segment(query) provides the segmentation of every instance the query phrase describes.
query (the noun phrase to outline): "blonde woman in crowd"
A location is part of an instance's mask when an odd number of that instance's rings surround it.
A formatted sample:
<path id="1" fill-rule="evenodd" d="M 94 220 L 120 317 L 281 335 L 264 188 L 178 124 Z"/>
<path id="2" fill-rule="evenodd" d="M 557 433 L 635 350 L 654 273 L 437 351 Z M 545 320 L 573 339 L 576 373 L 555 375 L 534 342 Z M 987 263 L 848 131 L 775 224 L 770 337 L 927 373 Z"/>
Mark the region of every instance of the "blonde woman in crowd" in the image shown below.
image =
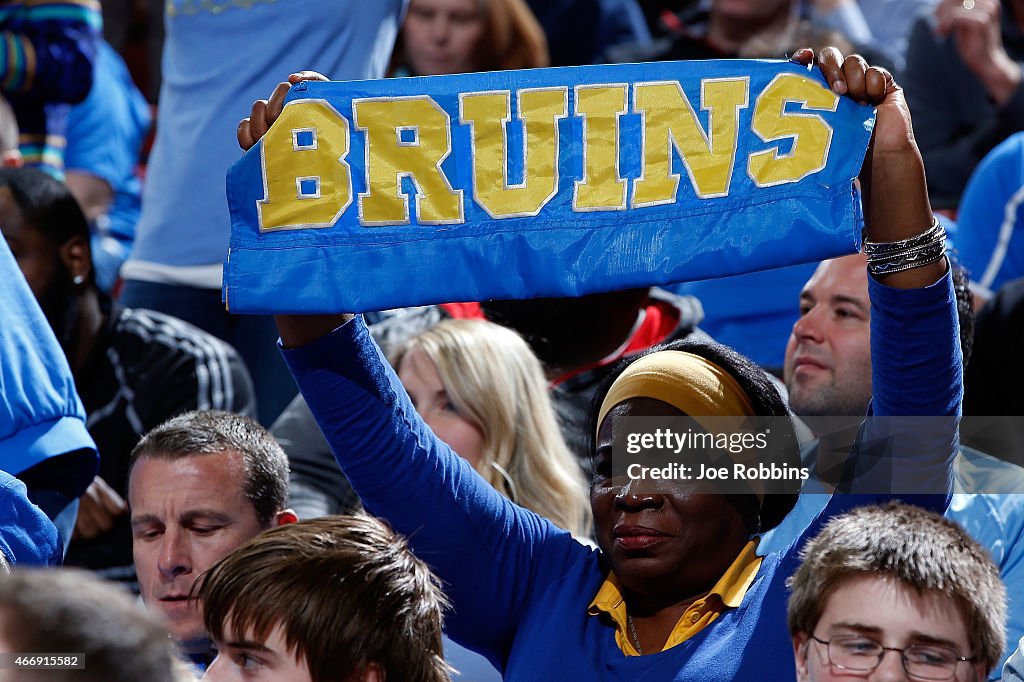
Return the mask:
<path id="1" fill-rule="evenodd" d="M 436 75 L 542 67 L 550 64 L 547 43 L 542 29 L 524 0 L 411 0 L 406 18 L 397 41 L 392 62 L 391 76 Z"/>
<path id="2" fill-rule="evenodd" d="M 473 465 L 474 469 L 493 487 L 510 500 L 546 518 L 583 539 L 590 533 L 590 511 L 583 474 L 561 436 L 540 363 L 524 340 L 512 330 L 483 320 L 445 320 L 403 344 L 390 360 L 419 414 L 441 440 Z"/>

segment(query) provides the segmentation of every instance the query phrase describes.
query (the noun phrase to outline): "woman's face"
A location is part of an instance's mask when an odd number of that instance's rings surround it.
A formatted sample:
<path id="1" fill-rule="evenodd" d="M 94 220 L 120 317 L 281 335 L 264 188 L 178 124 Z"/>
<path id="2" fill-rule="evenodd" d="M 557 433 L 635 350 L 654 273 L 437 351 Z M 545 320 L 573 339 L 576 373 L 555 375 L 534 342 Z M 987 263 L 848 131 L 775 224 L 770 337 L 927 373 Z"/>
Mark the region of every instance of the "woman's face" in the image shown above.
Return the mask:
<path id="1" fill-rule="evenodd" d="M 436 435 L 476 469 L 482 458 L 484 449 L 484 438 L 481 429 L 459 412 L 449 397 L 435 364 L 420 348 L 415 347 L 404 355 L 398 369 L 398 375 L 419 414 Z"/>
<path id="2" fill-rule="evenodd" d="M 402 37 L 404 52 L 410 68 L 416 75 L 438 75 L 469 72 L 478 70 L 476 52 L 484 30 L 484 19 L 479 0 L 412 0 L 403 28 Z"/>
<path id="3" fill-rule="evenodd" d="M 748 523 L 726 495 L 715 492 L 708 484 L 696 481 L 660 481 L 656 484 L 646 483 L 643 492 L 624 474 L 612 474 L 612 450 L 616 429 L 623 430 L 625 417 L 682 417 L 682 412 L 659 400 L 642 398 L 628 400 L 611 411 L 600 426 L 595 455 L 591 499 L 598 544 L 607 557 L 616 576 L 625 589 L 636 594 L 679 600 L 710 590 L 731 564 L 749 539 Z M 617 452 L 614 470 L 618 473 L 626 468 L 618 458 L 629 455 Z"/>

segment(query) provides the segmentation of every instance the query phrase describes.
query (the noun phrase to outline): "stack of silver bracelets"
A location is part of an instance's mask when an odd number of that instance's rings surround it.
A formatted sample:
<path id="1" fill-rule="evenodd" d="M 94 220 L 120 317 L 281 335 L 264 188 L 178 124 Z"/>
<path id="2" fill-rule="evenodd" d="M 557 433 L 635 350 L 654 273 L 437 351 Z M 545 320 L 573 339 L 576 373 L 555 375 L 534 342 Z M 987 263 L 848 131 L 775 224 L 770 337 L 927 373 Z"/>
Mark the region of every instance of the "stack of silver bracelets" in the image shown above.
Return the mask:
<path id="1" fill-rule="evenodd" d="M 863 241 L 863 251 L 867 259 L 867 266 L 872 275 L 879 276 L 891 274 L 931 264 L 942 258 L 945 253 L 946 231 L 938 220 L 934 218 L 932 227 L 922 233 L 907 239 L 893 242 L 877 242 Z"/>

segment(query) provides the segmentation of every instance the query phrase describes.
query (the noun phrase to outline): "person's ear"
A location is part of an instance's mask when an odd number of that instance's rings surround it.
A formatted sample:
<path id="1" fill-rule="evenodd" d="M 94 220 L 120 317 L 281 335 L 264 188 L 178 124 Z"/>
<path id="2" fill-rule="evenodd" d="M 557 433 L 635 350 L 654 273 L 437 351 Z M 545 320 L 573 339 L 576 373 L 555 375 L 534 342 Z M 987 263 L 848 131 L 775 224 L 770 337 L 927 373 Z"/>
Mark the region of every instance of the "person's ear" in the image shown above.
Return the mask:
<path id="1" fill-rule="evenodd" d="M 59 255 L 63 264 L 70 274 L 75 285 L 80 285 L 89 280 L 92 269 L 91 250 L 88 236 L 76 235 L 63 244 L 59 250 Z"/>
<path id="2" fill-rule="evenodd" d="M 806 682 L 808 679 L 808 664 L 807 659 L 810 640 L 807 633 L 799 632 L 792 637 L 794 656 L 796 666 L 798 682 Z"/>
<path id="3" fill-rule="evenodd" d="M 294 511 L 290 509 L 285 509 L 277 512 L 275 515 L 273 523 L 274 526 L 280 526 L 295 523 L 299 520 Z"/>

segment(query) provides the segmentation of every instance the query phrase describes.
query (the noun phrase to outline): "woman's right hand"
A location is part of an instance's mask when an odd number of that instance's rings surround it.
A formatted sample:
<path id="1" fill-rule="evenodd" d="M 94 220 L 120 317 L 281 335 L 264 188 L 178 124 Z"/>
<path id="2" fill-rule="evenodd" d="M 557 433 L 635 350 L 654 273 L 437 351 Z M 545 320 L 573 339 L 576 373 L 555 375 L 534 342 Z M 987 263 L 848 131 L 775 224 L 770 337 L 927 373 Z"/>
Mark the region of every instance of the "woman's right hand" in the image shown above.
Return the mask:
<path id="1" fill-rule="evenodd" d="M 288 75 L 287 81 L 278 84 L 268 100 L 258 100 L 253 103 L 249 117 L 241 120 L 237 129 L 237 138 L 239 145 L 244 151 L 248 151 L 262 137 L 281 114 L 287 94 L 294 84 L 304 81 L 329 81 L 327 77 L 315 71 L 302 71 Z M 325 335 L 342 324 L 346 323 L 352 316 L 347 314 L 301 315 L 287 315 L 277 314 L 275 319 L 283 345 L 290 348 L 305 345 Z"/>
<path id="2" fill-rule="evenodd" d="M 304 81 L 329 81 L 327 77 L 315 71 L 302 71 L 288 75 L 287 81 L 279 83 L 275 88 L 268 100 L 258 100 L 253 103 L 249 117 L 242 119 L 237 127 L 237 140 L 243 151 L 247 151 L 262 137 L 281 114 L 286 97 L 292 85 Z"/>

